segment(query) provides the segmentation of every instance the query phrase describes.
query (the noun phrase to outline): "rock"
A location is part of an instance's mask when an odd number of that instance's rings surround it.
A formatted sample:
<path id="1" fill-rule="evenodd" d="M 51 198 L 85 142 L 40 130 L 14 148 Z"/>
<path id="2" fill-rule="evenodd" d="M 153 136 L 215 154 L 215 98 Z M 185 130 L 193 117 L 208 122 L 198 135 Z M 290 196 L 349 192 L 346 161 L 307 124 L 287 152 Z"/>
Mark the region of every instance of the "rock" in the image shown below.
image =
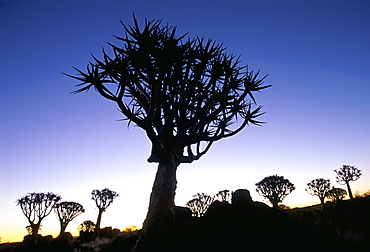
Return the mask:
<path id="1" fill-rule="evenodd" d="M 250 192 L 246 189 L 239 189 L 232 193 L 232 205 L 237 207 L 240 206 L 240 207 L 244 206 L 248 206 L 253 204 L 253 201 L 251 195 L 250 197 Z"/>
<path id="2" fill-rule="evenodd" d="M 192 212 L 189 208 L 185 207 L 175 206 L 175 215 L 176 219 L 175 228 L 177 230 L 183 227 L 188 224 L 192 219 Z"/>
<path id="3" fill-rule="evenodd" d="M 205 218 L 222 218 L 230 214 L 230 209 L 231 205 L 228 202 L 224 201 L 221 202 L 217 200 L 213 202 L 210 205 L 204 215 Z"/>

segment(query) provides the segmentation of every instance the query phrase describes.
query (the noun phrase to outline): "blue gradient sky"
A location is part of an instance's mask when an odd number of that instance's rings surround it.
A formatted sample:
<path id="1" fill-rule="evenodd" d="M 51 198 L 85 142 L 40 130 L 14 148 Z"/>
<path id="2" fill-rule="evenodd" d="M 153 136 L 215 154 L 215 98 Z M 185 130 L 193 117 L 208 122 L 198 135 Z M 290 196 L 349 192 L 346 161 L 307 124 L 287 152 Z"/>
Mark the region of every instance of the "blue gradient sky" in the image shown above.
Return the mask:
<path id="1" fill-rule="evenodd" d="M 306 184 L 317 177 L 330 178 L 334 186 L 345 188 L 335 182 L 334 170 L 345 164 L 354 165 L 363 170 L 363 177 L 351 184 L 353 191 L 361 193 L 370 189 L 370 15 L 370 1 L 207 1 L 71 0 L 57 1 L 43 0 L 0 0 L 0 191 L 0 235 L 2 242 L 21 240 L 26 233 L 27 220 L 14 201 L 30 191 L 52 191 L 62 196 L 63 200 L 80 202 L 87 211 L 68 226 L 67 231 L 77 234 L 76 227 L 85 220 L 96 221 L 98 212 L 89 196 L 92 190 L 107 187 L 121 194 L 102 217 L 102 226 L 111 226 L 122 229 L 129 224 L 140 226 L 145 217 L 157 165 L 146 163 L 150 150 L 150 144 L 143 131 L 134 127 L 127 128 L 126 123 L 117 121 L 122 118 L 115 105 L 93 92 L 76 95 L 69 94 L 78 82 L 61 74 L 63 72 L 74 74 L 73 66 L 84 69 L 93 54 L 99 58 L 102 46 L 108 48 L 106 42 L 116 42 L 112 35 L 124 35 L 120 20 L 131 25 L 133 11 L 142 25 L 144 19 L 162 19 L 166 23 L 178 26 L 178 35 L 187 32 L 192 37 L 197 35 L 225 43 L 228 52 L 240 55 L 242 62 L 252 70 L 261 69 L 261 75 L 269 74 L 266 83 L 274 85 L 255 97 L 267 113 L 260 119 L 268 122 L 261 127 L 250 126 L 236 136 L 216 142 L 207 155 L 192 164 L 179 166 L 176 205 L 184 205 L 195 193 L 202 192 L 212 195 L 223 189 L 235 190 L 241 188 L 249 189 L 254 200 L 264 201 L 255 191 L 255 184 L 265 177 L 274 174 L 283 175 L 296 185 L 296 190 L 282 203 L 293 206 L 302 206 L 319 203 L 319 199 L 306 193 Z M 59 223 L 53 213 L 42 222 L 42 234 L 58 235 Z"/>

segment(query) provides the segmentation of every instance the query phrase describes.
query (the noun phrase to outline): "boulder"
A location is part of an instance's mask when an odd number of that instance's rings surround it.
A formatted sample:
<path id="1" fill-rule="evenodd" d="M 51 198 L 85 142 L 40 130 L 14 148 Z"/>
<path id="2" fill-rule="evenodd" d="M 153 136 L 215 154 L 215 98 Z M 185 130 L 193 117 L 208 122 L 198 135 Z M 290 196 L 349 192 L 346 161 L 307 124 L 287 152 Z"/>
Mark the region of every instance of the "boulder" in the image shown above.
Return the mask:
<path id="1" fill-rule="evenodd" d="M 175 229 L 178 229 L 177 230 L 183 227 L 188 224 L 192 219 L 192 212 L 189 208 L 185 207 L 175 206 L 175 216 L 176 218 Z"/>
<path id="2" fill-rule="evenodd" d="M 230 214 L 230 208 L 231 206 L 229 202 L 223 201 L 221 202 L 217 200 L 213 202 L 210 205 L 204 215 L 205 218 L 224 218 L 225 216 Z"/>
<path id="3" fill-rule="evenodd" d="M 253 201 L 251 196 L 249 190 L 245 189 L 239 189 L 232 193 L 232 205 L 238 207 L 249 206 L 253 204 Z"/>

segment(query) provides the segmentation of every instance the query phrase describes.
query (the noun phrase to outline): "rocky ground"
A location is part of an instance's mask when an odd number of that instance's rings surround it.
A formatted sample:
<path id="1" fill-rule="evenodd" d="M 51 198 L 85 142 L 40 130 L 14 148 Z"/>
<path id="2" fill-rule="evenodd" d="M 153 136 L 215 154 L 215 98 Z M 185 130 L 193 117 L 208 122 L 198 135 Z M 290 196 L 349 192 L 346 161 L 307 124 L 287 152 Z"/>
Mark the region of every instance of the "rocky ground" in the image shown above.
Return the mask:
<path id="1" fill-rule="evenodd" d="M 370 197 L 356 198 L 353 202 L 345 201 L 334 203 L 327 203 L 324 211 L 319 207 L 313 207 L 279 210 L 273 209 L 263 203 L 252 201 L 247 190 L 240 190 L 237 196 L 233 197 L 232 203 L 215 201 L 209 208 L 202 218 L 192 218 L 190 209 L 181 207 L 176 208 L 177 223 L 173 234 L 165 244 L 157 244 L 147 250 L 157 252 L 174 251 L 202 251 L 320 251 L 369 251 L 370 245 Z M 130 232 L 120 232 L 107 227 L 100 237 L 86 234 L 74 238 L 68 233 L 63 237 L 53 239 L 49 236 L 40 237 L 39 245 L 35 248 L 27 235 L 22 243 L 0 244 L 0 251 L 62 251 L 79 252 L 102 251 L 111 252 L 118 251 L 122 252 L 131 250 L 135 243 L 140 231 Z"/>

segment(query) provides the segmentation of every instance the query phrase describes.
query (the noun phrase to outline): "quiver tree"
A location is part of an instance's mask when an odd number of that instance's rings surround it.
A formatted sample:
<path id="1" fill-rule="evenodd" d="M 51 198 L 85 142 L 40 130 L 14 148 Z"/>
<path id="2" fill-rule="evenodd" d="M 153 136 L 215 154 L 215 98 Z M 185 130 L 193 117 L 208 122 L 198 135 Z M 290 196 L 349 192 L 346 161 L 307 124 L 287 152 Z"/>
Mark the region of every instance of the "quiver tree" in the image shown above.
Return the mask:
<path id="1" fill-rule="evenodd" d="M 273 175 L 271 176 L 265 177 L 264 179 L 254 185 L 256 185 L 256 190 L 260 195 L 268 200 L 272 205 L 274 209 L 278 209 L 278 204 L 284 200 L 286 196 L 290 194 L 295 188 L 294 184 L 289 181 L 288 179 L 284 179 L 284 177 L 282 176 Z"/>
<path id="2" fill-rule="evenodd" d="M 99 234 L 102 214 L 110 205 L 117 196 L 119 196 L 118 193 L 107 188 L 106 188 L 102 190 L 93 190 L 91 194 L 92 198 L 92 200 L 94 200 L 99 211 L 96 224 L 95 227 L 95 233 Z"/>
<path id="3" fill-rule="evenodd" d="M 226 189 L 221 191 L 220 191 L 215 195 L 215 199 L 216 199 L 222 202 L 223 201 L 230 202 L 231 200 L 231 196 L 232 192 L 229 192 L 231 191 Z"/>
<path id="4" fill-rule="evenodd" d="M 85 221 L 79 225 L 78 230 L 84 232 L 94 232 L 95 228 L 95 223 L 90 220 L 87 220 Z"/>
<path id="5" fill-rule="evenodd" d="M 211 196 L 203 193 L 197 193 L 197 194 L 193 196 L 193 199 L 187 202 L 186 205 L 192 212 L 194 217 L 202 217 L 214 200 L 215 199 Z"/>
<path id="6" fill-rule="evenodd" d="M 246 66 L 240 66 L 240 59 L 226 52 L 222 44 L 196 37 L 194 39 L 186 38 L 186 34 L 176 37 L 176 27 L 162 26 L 161 21 L 147 21 L 141 30 L 135 18 L 133 26 L 123 25 L 126 36 L 116 38 L 124 45 L 118 46 L 109 44 L 113 51 L 112 57 L 103 49 L 103 60 L 94 58 L 85 71 L 77 69 L 78 76 L 69 76 L 81 81 L 75 93 L 79 93 L 93 88 L 102 96 L 116 104 L 126 120 L 142 128 L 151 142 L 151 154 L 147 161 L 158 163 L 158 167 L 150 198 L 147 216 L 144 222 L 140 240 L 148 240 L 164 241 L 173 230 L 175 221 L 174 210 L 174 199 L 177 182 L 176 171 L 180 163 L 190 163 L 204 155 L 215 141 L 236 135 L 249 124 L 259 125 L 261 123 L 255 119 L 262 114 L 261 106 L 257 106 L 253 94 L 270 86 L 262 84 L 265 78 L 258 78 L 259 72 L 250 72 Z"/>
<path id="7" fill-rule="evenodd" d="M 330 189 L 330 179 L 318 178 L 320 179 L 315 179 L 311 181 L 311 182 L 307 184 L 308 188 L 305 189 L 310 195 L 319 197 L 321 203 L 322 209 L 325 209 L 325 203 L 324 201 L 327 196 Z"/>
<path id="8" fill-rule="evenodd" d="M 340 169 L 336 170 L 334 170 L 337 175 L 336 178 L 336 180 L 339 184 L 344 185 L 344 183 L 347 187 L 348 193 L 351 201 L 353 200 L 353 196 L 352 191 L 349 184 L 350 181 L 355 181 L 359 179 L 362 174 L 360 169 L 359 169 L 354 166 L 347 165 L 343 165 Z"/>
<path id="9" fill-rule="evenodd" d="M 54 208 L 54 211 L 60 223 L 60 232 L 59 236 L 63 235 L 65 232 L 66 228 L 69 223 L 70 222 L 82 213 L 86 211 L 85 210 L 81 204 L 74 202 L 62 202 L 57 204 L 56 204 Z"/>
<path id="10" fill-rule="evenodd" d="M 32 192 L 34 193 L 29 193 L 16 201 L 19 206 L 21 207 L 22 211 L 28 220 L 30 224 L 32 230 L 32 234 L 35 244 L 37 244 L 38 232 L 42 221 L 45 217 L 49 215 L 53 208 L 55 204 L 61 200 L 61 196 L 55 194 L 51 192 L 41 193 Z"/>
<path id="11" fill-rule="evenodd" d="M 343 188 L 338 188 L 332 187 L 328 192 L 327 194 L 327 198 L 333 201 L 333 202 L 337 202 L 344 199 L 344 198 L 347 194 L 346 190 L 342 189 Z"/>

